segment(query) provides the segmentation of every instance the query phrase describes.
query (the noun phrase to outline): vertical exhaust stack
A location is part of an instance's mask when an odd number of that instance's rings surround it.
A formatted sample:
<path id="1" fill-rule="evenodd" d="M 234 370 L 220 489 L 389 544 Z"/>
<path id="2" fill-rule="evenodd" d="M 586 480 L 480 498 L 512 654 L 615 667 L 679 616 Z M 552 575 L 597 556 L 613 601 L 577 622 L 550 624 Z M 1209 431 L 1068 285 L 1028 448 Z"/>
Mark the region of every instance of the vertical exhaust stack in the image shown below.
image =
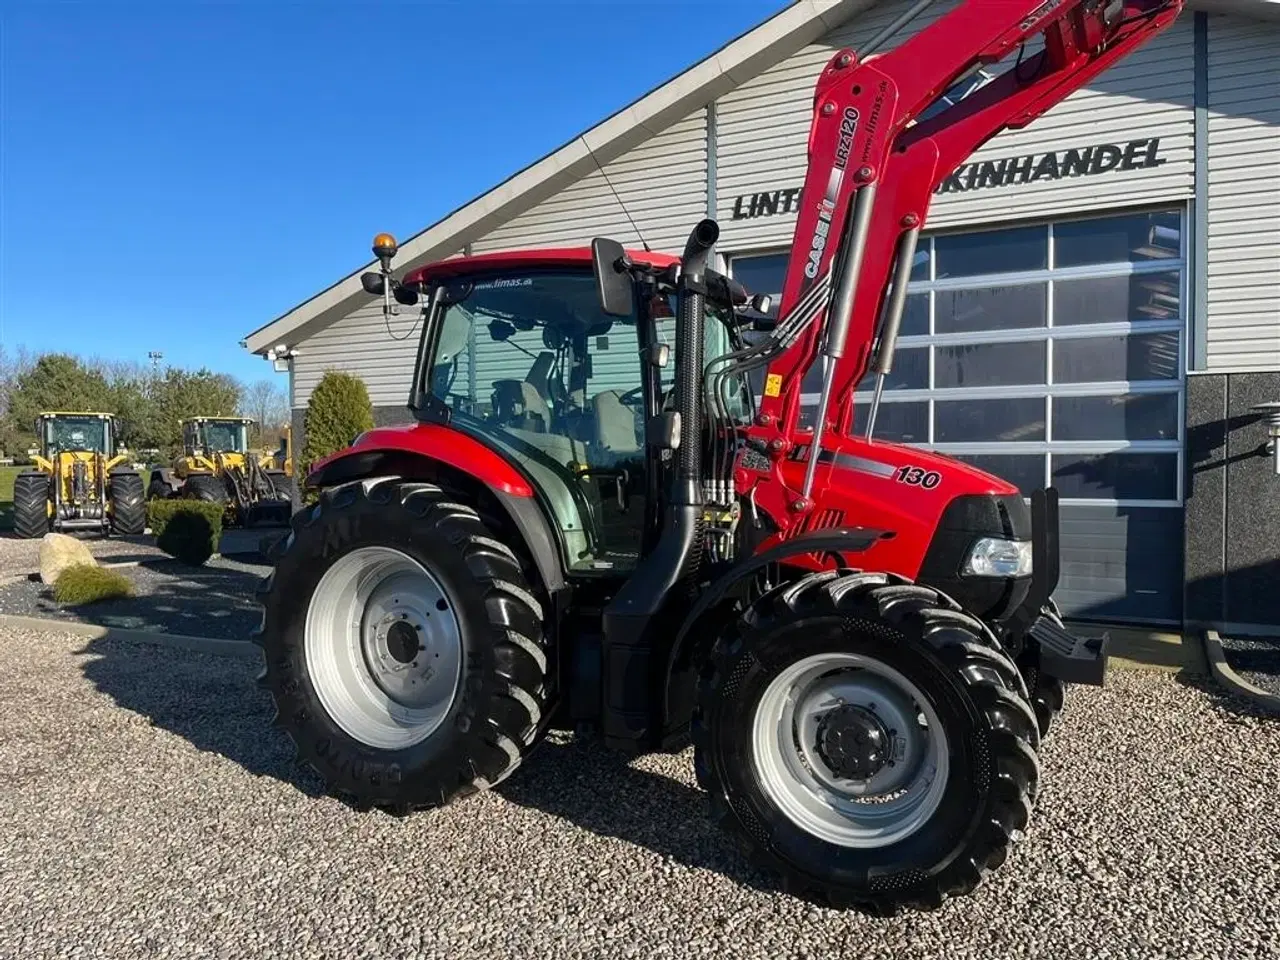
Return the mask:
<path id="1" fill-rule="evenodd" d="M 702 428 L 705 303 L 705 285 L 712 249 L 719 236 L 719 226 L 713 219 L 704 219 L 694 229 L 688 238 L 682 258 L 681 277 L 678 285 L 676 401 L 685 440 L 677 450 L 676 488 L 673 492 L 673 502 L 683 504 L 702 503 L 701 488 L 703 468 Z"/>

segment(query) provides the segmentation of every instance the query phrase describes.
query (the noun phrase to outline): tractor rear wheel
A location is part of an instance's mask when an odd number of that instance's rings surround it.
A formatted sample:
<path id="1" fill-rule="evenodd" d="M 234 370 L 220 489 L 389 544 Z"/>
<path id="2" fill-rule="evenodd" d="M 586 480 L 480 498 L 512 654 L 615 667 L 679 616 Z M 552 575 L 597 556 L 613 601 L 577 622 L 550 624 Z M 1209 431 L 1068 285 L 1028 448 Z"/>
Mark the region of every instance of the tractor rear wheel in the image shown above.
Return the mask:
<path id="1" fill-rule="evenodd" d="M 1039 784 L 1038 731 L 1021 676 L 988 629 L 938 593 L 887 574 L 831 571 L 807 576 L 766 593 L 721 636 L 703 673 L 693 728 L 697 777 L 710 796 L 713 816 L 759 864 L 780 875 L 786 891 L 827 904 L 889 916 L 901 908 L 930 909 L 973 891 L 988 872 L 1000 866 L 1027 826 Z"/>
<path id="2" fill-rule="evenodd" d="M 41 472 L 23 472 L 15 478 L 13 499 L 14 519 L 14 531 L 18 537 L 29 539 L 43 537 L 50 529 L 48 506 L 50 491 L 50 476 Z"/>
<path id="3" fill-rule="evenodd" d="M 317 504 L 296 514 L 258 596 L 265 614 L 256 640 L 264 649 L 265 669 L 258 680 L 273 696 L 279 725 L 291 736 L 300 757 L 320 774 L 333 792 L 353 798 L 358 805 L 384 807 L 398 812 L 445 803 L 500 782 L 513 772 L 546 729 L 549 677 L 542 604 L 534 596 L 516 554 L 477 512 L 437 485 L 384 478 L 347 484 L 324 492 Z"/>
<path id="4" fill-rule="evenodd" d="M 224 504 L 228 498 L 226 485 L 221 477 L 213 474 L 192 474 L 187 477 L 183 485 L 182 494 L 184 498 Z"/>
<path id="5" fill-rule="evenodd" d="M 141 535 L 146 527 L 146 508 L 143 483 L 140 475 L 132 471 L 121 471 L 110 475 L 109 488 L 110 522 L 113 532 L 120 535 Z"/>

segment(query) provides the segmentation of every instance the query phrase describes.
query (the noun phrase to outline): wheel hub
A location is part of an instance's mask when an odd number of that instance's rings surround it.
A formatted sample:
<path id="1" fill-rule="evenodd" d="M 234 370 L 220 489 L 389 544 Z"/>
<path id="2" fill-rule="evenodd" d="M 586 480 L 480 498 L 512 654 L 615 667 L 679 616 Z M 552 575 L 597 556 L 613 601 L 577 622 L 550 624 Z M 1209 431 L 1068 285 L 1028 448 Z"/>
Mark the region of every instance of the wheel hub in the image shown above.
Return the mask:
<path id="1" fill-rule="evenodd" d="M 459 689 L 463 659 L 463 632 L 451 599 L 433 572 L 404 553 L 388 546 L 358 547 L 335 562 L 316 587 L 307 614 L 307 662 L 316 692 L 327 712 L 351 736 L 368 745 L 384 749 L 400 749 L 425 740 L 444 721 Z"/>
<path id="2" fill-rule="evenodd" d="M 855 781 L 865 781 L 875 776 L 889 760 L 892 748 L 892 739 L 889 731 L 877 716 L 859 705 L 844 705 L 832 710 L 825 715 L 818 725 L 816 749 L 819 757 L 838 778 Z"/>
<path id="3" fill-rule="evenodd" d="M 392 658 L 402 664 L 411 663 L 418 654 L 421 647 L 417 631 L 403 619 L 392 623 L 387 630 L 386 637 L 387 648 Z"/>

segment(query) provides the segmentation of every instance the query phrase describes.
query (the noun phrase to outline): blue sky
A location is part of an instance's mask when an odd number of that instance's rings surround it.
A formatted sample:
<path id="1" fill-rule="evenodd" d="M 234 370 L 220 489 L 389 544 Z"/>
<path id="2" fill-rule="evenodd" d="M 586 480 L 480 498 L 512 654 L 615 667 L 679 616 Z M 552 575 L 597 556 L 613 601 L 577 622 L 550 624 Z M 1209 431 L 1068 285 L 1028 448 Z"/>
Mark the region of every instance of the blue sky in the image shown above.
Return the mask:
<path id="1" fill-rule="evenodd" d="M 205 365 L 250 380 L 269 375 L 269 366 L 237 346 L 241 337 L 366 262 L 370 238 L 383 229 L 407 238 L 785 6 L 785 0 L 550 0 L 427 0 L 326 2 L 143 0 L 5 0 L 0 7 L 0 338 L 6 348 L 55 349 L 144 361 L 152 349 L 179 366 Z"/>

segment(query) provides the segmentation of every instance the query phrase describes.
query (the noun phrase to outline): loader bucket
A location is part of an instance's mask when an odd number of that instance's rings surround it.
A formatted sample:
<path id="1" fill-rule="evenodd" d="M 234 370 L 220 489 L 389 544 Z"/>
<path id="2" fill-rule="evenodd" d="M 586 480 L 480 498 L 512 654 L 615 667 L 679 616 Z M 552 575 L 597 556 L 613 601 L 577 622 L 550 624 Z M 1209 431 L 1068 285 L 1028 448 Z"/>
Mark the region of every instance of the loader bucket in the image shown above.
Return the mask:
<path id="1" fill-rule="evenodd" d="M 243 525 L 248 528 L 257 527 L 264 527 L 287 526 L 292 514 L 292 505 L 290 500 L 262 500 L 249 505 L 246 509 L 243 519 Z"/>

